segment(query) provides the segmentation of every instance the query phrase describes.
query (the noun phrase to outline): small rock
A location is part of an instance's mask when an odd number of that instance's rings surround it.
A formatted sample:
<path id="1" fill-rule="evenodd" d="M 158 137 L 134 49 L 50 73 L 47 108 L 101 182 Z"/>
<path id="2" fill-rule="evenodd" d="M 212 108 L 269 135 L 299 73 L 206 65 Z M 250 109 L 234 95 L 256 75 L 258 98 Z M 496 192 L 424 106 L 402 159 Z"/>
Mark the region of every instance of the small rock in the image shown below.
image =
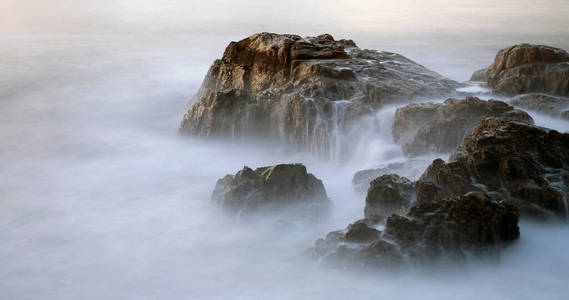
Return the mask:
<path id="1" fill-rule="evenodd" d="M 245 167 L 234 175 L 227 175 L 223 178 L 218 180 L 212 195 L 211 201 L 220 207 L 225 211 L 233 213 L 254 211 L 263 207 L 268 208 L 287 206 L 293 204 L 313 204 L 317 205 L 326 204 L 329 202 L 325 189 L 321 181 L 312 174 L 307 173 L 305 166 L 301 164 L 281 164 L 276 166 L 263 167 L 253 170 L 249 167 Z"/>
<path id="2" fill-rule="evenodd" d="M 404 214 L 409 208 L 411 203 L 415 201 L 415 188 L 413 183 L 409 179 L 393 174 L 388 175 L 384 175 L 371 181 L 365 201 L 365 217 L 369 219 L 381 219 L 394 214 Z"/>
<path id="3" fill-rule="evenodd" d="M 364 218 L 364 220 L 359 220 L 354 223 L 349 225 L 345 234 L 344 239 L 345 241 L 361 243 L 369 242 L 378 239 L 381 233 L 377 230 L 368 226 L 367 222 Z"/>

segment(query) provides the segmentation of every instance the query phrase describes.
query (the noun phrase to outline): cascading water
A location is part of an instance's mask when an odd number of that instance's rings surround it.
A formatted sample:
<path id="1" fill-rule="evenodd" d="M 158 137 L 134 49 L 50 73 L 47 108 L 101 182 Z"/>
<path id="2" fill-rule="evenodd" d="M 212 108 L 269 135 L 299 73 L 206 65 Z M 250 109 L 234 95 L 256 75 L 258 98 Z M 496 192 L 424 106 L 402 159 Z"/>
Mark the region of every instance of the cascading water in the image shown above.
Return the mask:
<path id="1" fill-rule="evenodd" d="M 343 125 L 345 123 L 344 120 L 346 109 L 350 104 L 351 102 L 347 100 L 340 100 L 332 102 L 332 115 L 331 119 L 332 127 L 330 131 L 329 137 L 330 143 L 330 159 L 332 160 L 339 161 L 343 159 L 343 148 L 345 148 L 344 141 L 344 137 L 343 139 L 345 129 Z"/>

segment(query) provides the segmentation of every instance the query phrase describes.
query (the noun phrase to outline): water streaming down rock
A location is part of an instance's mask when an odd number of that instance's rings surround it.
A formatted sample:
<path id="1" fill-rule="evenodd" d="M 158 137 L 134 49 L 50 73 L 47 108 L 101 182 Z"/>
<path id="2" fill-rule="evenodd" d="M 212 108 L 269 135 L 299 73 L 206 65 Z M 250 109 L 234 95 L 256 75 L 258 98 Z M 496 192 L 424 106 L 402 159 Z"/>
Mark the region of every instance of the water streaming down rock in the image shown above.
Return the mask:
<path id="1" fill-rule="evenodd" d="M 230 43 L 221 59 L 214 62 L 195 97 L 195 102 L 184 117 L 180 129 L 183 134 L 207 138 L 231 136 L 235 138 L 253 138 L 280 144 L 285 143 L 295 148 L 321 154 L 332 159 L 341 159 L 349 156 L 347 145 L 352 142 L 353 125 L 364 117 L 373 114 L 375 110 L 388 104 L 405 102 L 422 97 L 436 97 L 454 93 L 459 84 L 436 73 L 396 53 L 359 49 L 352 40 L 335 40 L 328 34 L 305 38 L 295 35 L 284 35 L 269 33 L 259 33 L 240 41 Z"/>

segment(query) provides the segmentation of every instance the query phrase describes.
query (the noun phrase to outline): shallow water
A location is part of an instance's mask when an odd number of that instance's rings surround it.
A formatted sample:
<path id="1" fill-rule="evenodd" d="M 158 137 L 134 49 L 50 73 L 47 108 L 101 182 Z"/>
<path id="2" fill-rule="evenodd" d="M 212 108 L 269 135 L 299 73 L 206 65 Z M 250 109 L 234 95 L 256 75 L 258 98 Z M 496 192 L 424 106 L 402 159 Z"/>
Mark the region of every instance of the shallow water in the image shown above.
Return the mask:
<path id="1" fill-rule="evenodd" d="M 548 43 L 569 49 L 566 37 L 569 31 L 563 24 L 569 11 L 567 1 L 464 1 L 452 6 L 439 0 L 425 6 L 403 1 L 359 1 L 347 6 L 339 1 L 322 2 L 286 1 L 277 4 L 260 1 L 211 1 L 207 3 L 164 1 L 85 2 L 83 7 L 64 0 L 39 2 L 29 1 L 5 1 L 0 6 L 0 141 L 0 299 L 188 299 L 269 298 L 352 299 L 413 298 L 564 299 L 567 293 L 566 274 L 568 267 L 569 229 L 566 225 L 521 223 L 521 240 L 504 251 L 500 259 L 432 269 L 411 268 L 395 273 L 366 274 L 325 268 L 306 258 L 304 252 L 316 239 L 363 216 L 364 197 L 352 191 L 351 180 L 355 171 L 403 159 L 400 149 L 390 142 L 389 129 L 395 107 L 388 107 L 362 123 L 362 131 L 368 138 L 355 145 L 355 158 L 342 164 L 283 149 L 199 141 L 179 137 L 176 130 L 211 61 L 220 56 L 227 43 L 259 31 L 295 32 L 303 34 L 330 32 L 338 38 L 350 37 L 363 47 L 399 52 L 454 79 L 465 81 L 473 70 L 488 65 L 499 48 L 523 40 Z M 334 205 L 330 217 L 317 222 L 290 221 L 285 215 L 240 223 L 222 216 L 208 204 L 216 180 L 245 166 L 256 167 L 284 162 L 301 162 L 324 183 Z M 569 131 L 568 123 L 532 113 L 538 125 Z"/>

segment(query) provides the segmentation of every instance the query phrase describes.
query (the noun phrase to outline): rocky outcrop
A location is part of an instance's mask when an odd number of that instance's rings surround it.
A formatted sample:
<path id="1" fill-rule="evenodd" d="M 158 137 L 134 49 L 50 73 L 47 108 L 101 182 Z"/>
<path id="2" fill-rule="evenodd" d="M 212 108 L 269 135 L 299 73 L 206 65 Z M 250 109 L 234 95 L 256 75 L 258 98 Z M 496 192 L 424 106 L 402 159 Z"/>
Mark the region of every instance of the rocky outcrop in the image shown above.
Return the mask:
<path id="1" fill-rule="evenodd" d="M 502 49 L 498 52 L 493 63 L 488 68 L 477 71 L 473 74 L 471 80 L 476 81 L 486 81 L 493 90 L 498 93 L 508 95 L 512 95 L 530 93 L 544 93 L 563 96 L 569 96 L 569 54 L 564 50 L 548 46 L 527 44 L 521 44 Z"/>
<path id="2" fill-rule="evenodd" d="M 415 200 L 415 188 L 413 183 L 409 179 L 393 174 L 381 176 L 371 181 L 367 194 L 365 202 L 365 207 L 364 211 L 366 219 L 376 220 L 383 219 L 393 214 L 404 214 Z"/>
<path id="3" fill-rule="evenodd" d="M 228 175 L 218 180 L 212 195 L 211 201 L 225 211 L 231 213 L 239 213 L 256 211 L 265 208 L 273 209 L 296 204 L 303 204 L 319 206 L 328 204 L 329 200 L 322 182 L 312 174 L 308 173 L 304 165 L 300 164 L 282 164 L 274 166 L 263 167 L 253 170 L 249 167 L 245 167 L 234 175 Z"/>
<path id="4" fill-rule="evenodd" d="M 342 238 L 343 240 L 348 242 L 363 243 L 370 242 L 379 238 L 381 232 L 374 228 L 369 226 L 370 222 L 368 220 L 362 219 L 348 226 Z"/>
<path id="5" fill-rule="evenodd" d="M 452 156 L 448 163 L 439 159 L 434 161 L 417 182 L 417 203 L 432 203 L 446 197 L 454 197 L 470 191 L 486 191 L 492 199 L 501 199 L 518 207 L 523 215 L 542 218 L 554 216 L 566 218 L 568 214 L 567 196 L 569 191 L 569 134 L 521 123 L 504 121 L 499 119 L 490 118 L 483 120 L 480 124 L 465 140 L 463 149 Z"/>
<path id="6" fill-rule="evenodd" d="M 496 251 L 519 237 L 518 219 L 519 215 L 516 207 L 501 201 L 494 201 L 483 193 L 471 192 L 463 195 L 434 202 L 419 204 L 411 208 L 407 215 L 392 215 L 386 220 L 384 232 L 378 231 L 370 220 L 364 219 L 350 225 L 346 230 L 331 232 L 323 239 L 317 240 L 312 251 L 314 258 L 344 266 L 385 267 L 398 266 L 405 262 L 414 263 L 432 263 L 444 257 L 463 258 L 467 253 L 476 255 Z M 349 232 L 354 230 L 356 224 L 362 238 L 354 240 L 347 237 Z"/>
<path id="7" fill-rule="evenodd" d="M 492 100 L 485 101 L 475 97 L 467 97 L 463 99 L 448 99 L 443 103 L 415 103 L 397 109 L 392 131 L 395 142 L 401 144 L 405 155 L 414 156 L 430 152 L 437 153 L 448 153 L 456 150 L 462 143 L 464 139 L 481 120 L 487 117 L 497 117 L 508 120 L 533 124 L 533 120 L 527 113 L 515 109 L 502 101 Z"/>
<path id="8" fill-rule="evenodd" d="M 454 198 L 448 198 L 441 201 L 421 204 L 413 207 L 407 216 L 391 216 L 386 223 L 386 233 L 404 249 L 407 254 L 418 259 L 435 259 L 446 253 L 461 255 L 466 251 L 475 253 L 486 250 L 485 248 L 516 240 L 519 236 L 518 220 L 520 216 L 515 206 L 502 202 L 497 202 L 490 199 L 486 194 L 477 192 L 471 192 Z"/>
<path id="9" fill-rule="evenodd" d="M 564 97 L 560 97 L 543 94 L 525 94 L 514 97 L 510 100 L 510 104 L 519 107 L 529 110 L 548 115 L 554 117 L 569 120 L 569 98 Z"/>
<path id="10" fill-rule="evenodd" d="M 195 98 L 195 102 L 184 117 L 180 130 L 183 134 L 204 137 L 251 137 L 282 141 L 297 148 L 336 156 L 340 151 L 336 147 L 345 143 L 338 143 L 338 139 L 351 137 L 346 133 L 354 120 L 387 103 L 406 101 L 419 97 L 433 97 L 454 92 L 458 84 L 396 53 L 360 49 L 350 40 L 334 40 L 329 34 L 303 38 L 297 35 L 265 33 L 259 33 L 237 42 L 230 43 L 221 59 L 214 62 Z"/>

